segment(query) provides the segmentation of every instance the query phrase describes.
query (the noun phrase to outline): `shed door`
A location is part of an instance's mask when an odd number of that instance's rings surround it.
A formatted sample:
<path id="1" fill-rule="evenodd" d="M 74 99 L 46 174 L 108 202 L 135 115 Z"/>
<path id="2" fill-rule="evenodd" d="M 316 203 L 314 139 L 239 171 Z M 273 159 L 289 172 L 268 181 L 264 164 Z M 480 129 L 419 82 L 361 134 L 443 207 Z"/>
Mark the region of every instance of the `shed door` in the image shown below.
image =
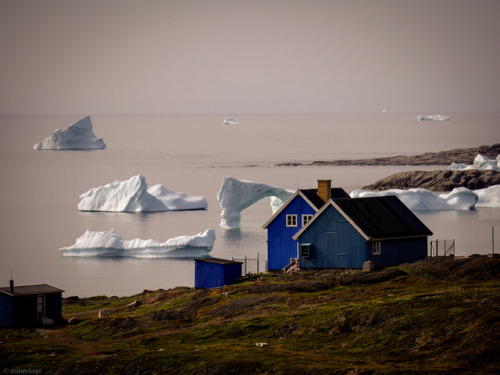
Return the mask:
<path id="1" fill-rule="evenodd" d="M 40 321 L 45 315 L 45 295 L 38 295 L 37 298 L 37 321 Z"/>

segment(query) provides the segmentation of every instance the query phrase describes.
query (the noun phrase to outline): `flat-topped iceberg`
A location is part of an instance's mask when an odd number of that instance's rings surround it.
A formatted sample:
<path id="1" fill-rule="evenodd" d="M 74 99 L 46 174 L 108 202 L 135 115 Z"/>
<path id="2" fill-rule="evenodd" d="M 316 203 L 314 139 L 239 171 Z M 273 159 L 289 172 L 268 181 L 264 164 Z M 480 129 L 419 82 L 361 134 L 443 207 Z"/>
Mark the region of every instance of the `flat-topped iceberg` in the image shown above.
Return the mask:
<path id="1" fill-rule="evenodd" d="M 148 188 L 145 178 L 141 175 L 136 175 L 125 181 L 115 181 L 109 184 L 88 190 L 80 196 L 81 200 L 77 207 L 81 211 L 98 211 L 121 212 L 151 212 L 206 209 L 208 206 L 206 199 L 200 196 L 190 196 L 184 193 L 172 191 L 167 189 L 161 185 L 155 185 Z"/>
<path id="2" fill-rule="evenodd" d="M 235 125 L 242 124 L 239 121 L 231 117 L 226 117 L 223 122 L 224 125 Z"/>
<path id="3" fill-rule="evenodd" d="M 500 173 L 500 155 L 497 155 L 497 159 L 491 159 L 479 153 L 474 159 L 473 164 L 469 165 L 461 163 L 452 163 L 448 168 L 448 170 L 492 170 Z"/>
<path id="4" fill-rule="evenodd" d="M 104 149 L 106 146 L 102 138 L 96 137 L 93 131 L 92 123 L 90 117 L 87 116 L 68 127 L 66 130 L 57 129 L 51 136 L 46 138 L 42 141 L 34 145 L 33 150 L 73 150 L 96 149 Z"/>
<path id="5" fill-rule="evenodd" d="M 250 181 L 240 180 L 230 177 L 225 177 L 221 187 L 217 195 L 217 199 L 222 209 L 220 227 L 227 229 L 235 229 L 240 228 L 241 211 L 247 208 L 255 203 L 265 197 L 273 197 L 271 204 L 274 212 L 294 193 L 278 187 Z"/>
<path id="6" fill-rule="evenodd" d="M 450 193 L 445 193 L 438 195 L 434 195 L 430 190 L 419 188 L 413 188 L 408 190 L 396 189 L 392 189 L 385 191 L 374 191 L 356 190 L 350 193 L 351 198 L 374 197 L 381 196 L 394 195 L 398 197 L 410 210 L 415 211 L 446 210 L 473 210 L 478 202 L 478 196 L 475 192 L 463 187 L 453 189 Z"/>
<path id="7" fill-rule="evenodd" d="M 128 257 L 157 258 L 168 257 L 187 258 L 205 256 L 212 250 L 215 240 L 215 229 L 208 229 L 193 236 L 186 235 L 172 238 L 162 243 L 151 239 L 147 240 L 137 239 L 129 240 L 125 240 L 113 230 L 109 231 L 94 231 L 88 230 L 80 237 L 76 241 L 74 245 L 60 249 L 64 256 L 75 256 L 86 257 L 90 256 L 105 257 Z"/>
<path id="8" fill-rule="evenodd" d="M 420 121 L 450 121 L 450 117 L 442 115 L 419 115 L 421 116 L 417 116 L 417 120 Z"/>

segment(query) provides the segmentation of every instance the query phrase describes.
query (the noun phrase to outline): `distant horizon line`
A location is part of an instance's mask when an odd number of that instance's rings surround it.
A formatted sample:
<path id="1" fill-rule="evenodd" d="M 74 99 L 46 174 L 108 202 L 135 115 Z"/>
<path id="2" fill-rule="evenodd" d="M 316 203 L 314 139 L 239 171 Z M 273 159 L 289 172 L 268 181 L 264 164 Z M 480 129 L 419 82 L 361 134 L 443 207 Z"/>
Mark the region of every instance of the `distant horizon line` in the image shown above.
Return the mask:
<path id="1" fill-rule="evenodd" d="M 74 113 L 0 113 L 0 116 L 215 116 L 223 116 L 227 117 L 232 116 L 284 116 L 307 115 L 373 115 L 377 114 L 389 116 L 393 114 L 404 115 L 419 115 L 452 114 L 499 114 L 500 110 L 498 111 L 443 111 L 439 112 L 435 111 L 413 111 L 403 112 L 393 111 L 385 112 L 381 111 L 375 112 L 254 112 L 243 112 L 239 113 L 235 112 L 215 112 L 213 113 L 191 112 L 139 113 L 92 113 L 88 112 Z"/>

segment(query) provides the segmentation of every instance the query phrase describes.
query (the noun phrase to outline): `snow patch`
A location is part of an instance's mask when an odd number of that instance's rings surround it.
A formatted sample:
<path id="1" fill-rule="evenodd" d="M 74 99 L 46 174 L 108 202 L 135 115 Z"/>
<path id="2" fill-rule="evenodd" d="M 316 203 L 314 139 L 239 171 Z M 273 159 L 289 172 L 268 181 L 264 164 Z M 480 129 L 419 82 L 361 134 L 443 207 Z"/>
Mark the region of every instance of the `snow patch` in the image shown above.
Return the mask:
<path id="1" fill-rule="evenodd" d="M 81 211 L 98 211 L 121 212 L 152 212 L 186 210 L 195 210 L 208 208 L 208 204 L 205 198 L 200 196 L 190 196 L 184 193 L 172 191 L 167 189 L 161 185 L 155 185 L 148 188 L 145 178 L 141 175 L 136 175 L 125 181 L 115 181 L 109 184 L 88 190 L 80 196 L 81 200 L 77 207 Z"/>
<path id="2" fill-rule="evenodd" d="M 66 130 L 57 129 L 51 136 L 46 138 L 42 141 L 34 145 L 33 150 L 71 150 L 94 149 L 104 149 L 106 146 L 102 138 L 96 137 L 92 129 L 92 123 L 90 117 L 88 116 L 69 126 Z"/>

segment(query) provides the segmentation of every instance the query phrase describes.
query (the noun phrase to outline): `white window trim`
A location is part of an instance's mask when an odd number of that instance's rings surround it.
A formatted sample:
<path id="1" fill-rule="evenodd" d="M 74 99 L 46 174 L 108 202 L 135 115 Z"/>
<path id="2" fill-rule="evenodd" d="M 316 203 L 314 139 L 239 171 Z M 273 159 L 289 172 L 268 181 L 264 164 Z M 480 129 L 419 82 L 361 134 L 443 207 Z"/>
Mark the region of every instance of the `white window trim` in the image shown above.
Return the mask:
<path id="1" fill-rule="evenodd" d="M 287 214 L 286 217 L 286 227 L 297 227 L 297 215 L 295 214 Z"/>
<path id="2" fill-rule="evenodd" d="M 381 241 L 379 240 L 375 240 L 377 241 L 373 241 L 372 246 L 372 255 L 380 255 L 381 253 Z"/>
<path id="3" fill-rule="evenodd" d="M 303 214 L 302 217 L 302 226 L 305 226 L 311 219 L 312 221 L 313 215 L 309 214 L 308 214 Z"/>

